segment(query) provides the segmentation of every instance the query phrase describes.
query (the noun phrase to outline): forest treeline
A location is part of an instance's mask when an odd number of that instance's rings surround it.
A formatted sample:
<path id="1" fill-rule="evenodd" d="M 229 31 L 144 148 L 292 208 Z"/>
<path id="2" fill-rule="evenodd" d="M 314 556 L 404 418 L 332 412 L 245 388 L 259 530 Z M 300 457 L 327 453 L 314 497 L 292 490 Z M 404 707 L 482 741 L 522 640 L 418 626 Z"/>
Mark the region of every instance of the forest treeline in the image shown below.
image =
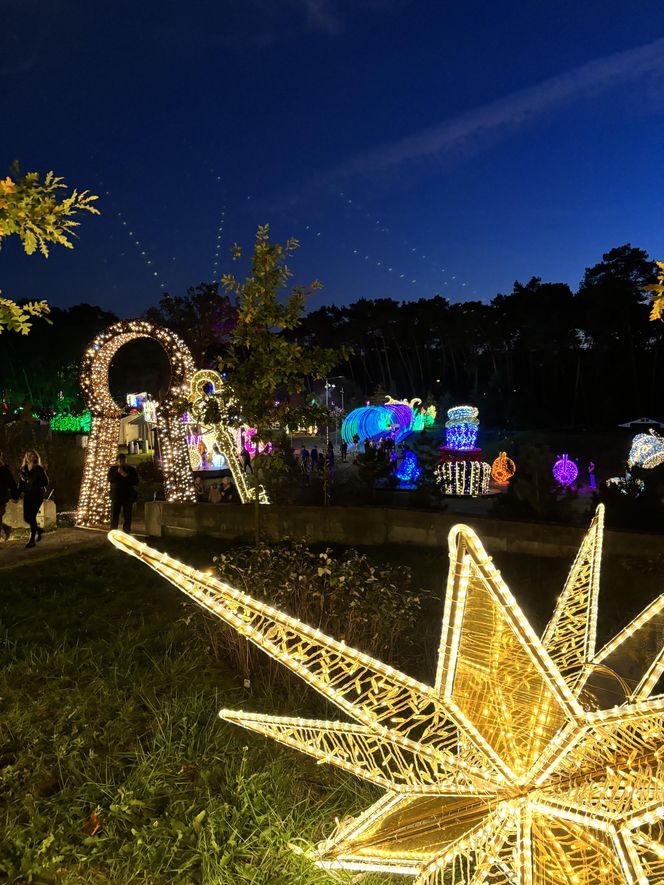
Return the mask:
<path id="1" fill-rule="evenodd" d="M 565 283 L 545 282 L 537 277 L 489 300 L 452 303 L 440 296 L 403 302 L 385 298 L 359 300 L 349 306 L 326 306 L 311 311 L 293 334 L 301 341 L 339 349 L 340 359 L 334 370 L 337 386 L 344 386 L 347 408 L 380 390 L 400 398 L 418 396 L 437 402 L 468 401 L 480 406 L 483 423 L 503 428 L 605 426 L 644 415 L 664 414 L 664 326 L 649 321 L 649 305 L 642 288 L 656 279 L 656 267 L 645 251 L 627 244 L 608 251 L 600 262 L 586 269 L 576 293 Z M 96 333 L 116 319 L 112 313 L 86 304 L 52 312 L 53 325 L 37 323 L 28 337 L 4 334 L 0 346 L 0 386 L 7 407 L 29 399 L 39 411 L 53 409 L 61 392 L 65 402 L 75 404 L 78 396 L 77 370 L 84 347 Z M 198 365 L 212 365 L 224 348 L 235 314 L 232 302 L 213 285 L 203 283 L 183 296 L 166 295 L 145 317 L 175 329 L 192 348 Z M 155 393 L 164 381 L 165 357 L 136 343 L 118 363 L 117 388 L 151 387 Z"/>

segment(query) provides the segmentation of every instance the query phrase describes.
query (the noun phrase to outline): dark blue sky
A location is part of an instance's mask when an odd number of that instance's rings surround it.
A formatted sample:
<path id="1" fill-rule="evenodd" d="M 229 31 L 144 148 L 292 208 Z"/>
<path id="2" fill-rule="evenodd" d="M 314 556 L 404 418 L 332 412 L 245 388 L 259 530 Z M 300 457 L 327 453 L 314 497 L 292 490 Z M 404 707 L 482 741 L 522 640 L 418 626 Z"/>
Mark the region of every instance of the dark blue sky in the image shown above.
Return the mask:
<path id="1" fill-rule="evenodd" d="M 257 224 L 269 221 L 276 237 L 299 236 L 303 245 L 292 262 L 299 282 L 318 276 L 326 287 L 315 303 L 347 303 L 360 297 L 418 298 L 439 292 L 454 300 L 490 297 L 533 275 L 577 285 L 584 269 L 611 247 L 630 241 L 660 258 L 664 253 L 664 11 L 662 0 L 522 2 L 385 0 L 208 0 L 92 3 L 87 0 L 4 0 L 0 33 L 1 170 L 18 158 L 25 171 L 53 169 L 70 183 L 100 193 L 101 218 L 85 217 L 75 252 L 54 249 L 49 260 L 22 256 L 19 243 L 7 240 L 0 255 L 0 288 L 11 297 L 44 297 L 60 307 L 86 300 L 131 316 L 143 312 L 165 289 L 176 294 L 229 268 L 230 243 L 250 244 Z"/>

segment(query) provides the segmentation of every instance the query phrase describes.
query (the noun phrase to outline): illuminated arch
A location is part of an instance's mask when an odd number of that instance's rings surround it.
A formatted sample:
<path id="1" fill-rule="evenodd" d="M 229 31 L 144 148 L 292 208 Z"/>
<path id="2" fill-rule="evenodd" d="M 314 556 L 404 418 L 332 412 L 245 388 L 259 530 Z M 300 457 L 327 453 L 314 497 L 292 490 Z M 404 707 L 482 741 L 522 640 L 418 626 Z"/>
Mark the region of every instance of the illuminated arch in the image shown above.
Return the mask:
<path id="1" fill-rule="evenodd" d="M 140 338 L 149 338 L 161 344 L 170 362 L 171 374 L 170 384 L 164 402 L 156 404 L 156 421 L 161 449 L 165 496 L 168 501 L 196 501 L 187 448 L 186 433 L 178 401 L 187 396 L 195 369 L 192 355 L 182 339 L 170 330 L 143 320 L 120 321 L 100 333 L 87 348 L 81 365 L 80 382 L 86 404 L 92 416 L 77 516 L 77 524 L 91 526 L 110 522 L 110 502 L 107 478 L 108 467 L 116 457 L 122 411 L 111 396 L 108 384 L 109 366 L 117 351 L 130 341 Z"/>
<path id="2" fill-rule="evenodd" d="M 226 459 L 242 504 L 254 499 L 254 489 L 248 485 L 244 467 L 238 454 L 235 438 L 229 426 L 221 422 L 216 422 L 212 425 L 219 450 Z M 190 387 L 192 404 L 191 412 L 194 419 L 203 423 L 203 407 L 207 397 L 220 392 L 223 386 L 223 380 L 219 373 L 213 370 L 198 370 L 192 378 Z M 264 489 L 261 485 L 259 491 L 259 501 L 265 505 L 271 503 Z"/>

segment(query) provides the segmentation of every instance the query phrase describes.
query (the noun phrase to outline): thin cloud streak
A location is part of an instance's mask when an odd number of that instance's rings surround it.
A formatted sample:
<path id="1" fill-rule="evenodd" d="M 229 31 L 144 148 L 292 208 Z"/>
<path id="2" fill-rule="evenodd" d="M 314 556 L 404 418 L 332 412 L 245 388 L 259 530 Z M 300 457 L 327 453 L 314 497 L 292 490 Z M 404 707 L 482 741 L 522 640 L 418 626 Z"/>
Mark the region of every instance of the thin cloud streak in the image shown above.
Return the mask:
<path id="1" fill-rule="evenodd" d="M 562 74 L 479 107 L 393 143 L 370 150 L 325 175 L 324 180 L 329 181 L 356 174 L 386 170 L 418 159 L 435 158 L 471 139 L 495 137 L 501 130 L 522 125 L 539 114 L 578 99 L 598 94 L 648 75 L 664 71 L 664 37 L 647 44 L 602 57 Z"/>

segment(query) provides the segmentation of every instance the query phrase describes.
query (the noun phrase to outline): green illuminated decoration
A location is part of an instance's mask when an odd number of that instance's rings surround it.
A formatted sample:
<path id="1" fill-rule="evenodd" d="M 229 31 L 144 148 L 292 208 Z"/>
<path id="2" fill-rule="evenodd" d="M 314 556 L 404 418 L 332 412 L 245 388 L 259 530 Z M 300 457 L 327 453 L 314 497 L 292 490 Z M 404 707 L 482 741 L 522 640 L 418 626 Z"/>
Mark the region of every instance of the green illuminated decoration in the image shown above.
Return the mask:
<path id="1" fill-rule="evenodd" d="M 89 433 L 91 428 L 91 415 L 90 411 L 86 409 L 82 414 L 78 414 L 59 412 L 53 415 L 50 421 L 50 426 L 51 430 L 66 432 L 83 433 Z"/>

